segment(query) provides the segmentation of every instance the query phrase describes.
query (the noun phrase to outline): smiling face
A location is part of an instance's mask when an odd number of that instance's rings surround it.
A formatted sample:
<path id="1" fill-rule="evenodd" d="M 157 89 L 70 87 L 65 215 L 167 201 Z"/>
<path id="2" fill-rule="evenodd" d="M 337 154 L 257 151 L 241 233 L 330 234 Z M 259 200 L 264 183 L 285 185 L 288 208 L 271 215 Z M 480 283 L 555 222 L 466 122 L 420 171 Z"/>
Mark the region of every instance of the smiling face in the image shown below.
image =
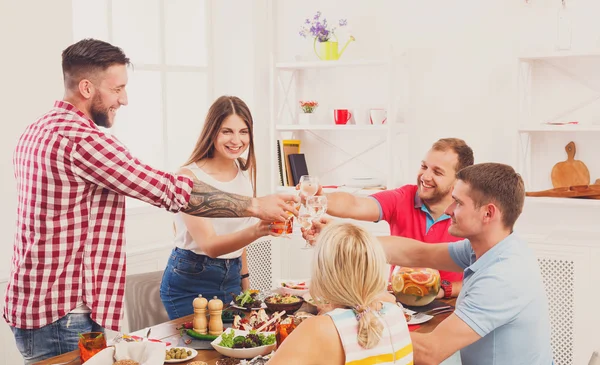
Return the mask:
<path id="1" fill-rule="evenodd" d="M 117 110 L 123 105 L 127 105 L 128 101 L 127 97 L 126 86 L 128 80 L 126 66 L 124 65 L 113 65 L 104 71 L 95 83 L 91 83 L 91 88 L 90 109 L 91 119 L 99 126 L 109 128 L 113 126 Z"/>
<path id="2" fill-rule="evenodd" d="M 457 180 L 452 193 L 453 203 L 446 209 L 445 213 L 451 216 L 451 224 L 448 230 L 450 234 L 456 237 L 461 237 L 468 238 L 475 237 L 481 234 L 486 213 L 485 204 L 477 208 L 474 201 L 470 196 L 470 186 L 462 180 Z"/>
<path id="3" fill-rule="evenodd" d="M 233 160 L 239 158 L 248 148 L 250 141 L 250 132 L 248 126 L 241 117 L 236 114 L 232 114 L 225 119 L 222 123 L 215 142 L 214 145 L 215 154 L 225 158 Z"/>
<path id="4" fill-rule="evenodd" d="M 417 178 L 418 193 L 420 198 L 427 204 L 434 204 L 439 202 L 449 196 L 456 181 L 456 168 L 458 161 L 458 157 L 456 153 L 451 150 L 444 151 L 434 150 L 430 150 L 421 163 Z"/>

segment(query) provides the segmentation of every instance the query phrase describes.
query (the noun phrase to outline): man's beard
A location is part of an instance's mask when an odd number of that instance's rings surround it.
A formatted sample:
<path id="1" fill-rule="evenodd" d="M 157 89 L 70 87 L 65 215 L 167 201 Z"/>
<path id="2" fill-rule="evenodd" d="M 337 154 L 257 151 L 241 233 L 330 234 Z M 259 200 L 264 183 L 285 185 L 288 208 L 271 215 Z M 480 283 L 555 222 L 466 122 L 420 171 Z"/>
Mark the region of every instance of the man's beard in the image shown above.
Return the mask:
<path id="1" fill-rule="evenodd" d="M 438 203 L 442 201 L 450 191 L 451 190 L 450 188 L 445 191 L 440 191 L 437 186 L 434 190 L 432 194 L 428 197 L 423 197 L 421 194 L 422 186 L 422 182 L 418 182 L 419 189 L 418 194 L 419 192 L 419 198 L 421 198 L 421 200 L 429 205 Z"/>
<path id="2" fill-rule="evenodd" d="M 90 112 L 92 121 L 99 127 L 110 128 L 109 121 L 108 109 L 102 103 L 99 96 L 95 96 L 93 100 Z"/>

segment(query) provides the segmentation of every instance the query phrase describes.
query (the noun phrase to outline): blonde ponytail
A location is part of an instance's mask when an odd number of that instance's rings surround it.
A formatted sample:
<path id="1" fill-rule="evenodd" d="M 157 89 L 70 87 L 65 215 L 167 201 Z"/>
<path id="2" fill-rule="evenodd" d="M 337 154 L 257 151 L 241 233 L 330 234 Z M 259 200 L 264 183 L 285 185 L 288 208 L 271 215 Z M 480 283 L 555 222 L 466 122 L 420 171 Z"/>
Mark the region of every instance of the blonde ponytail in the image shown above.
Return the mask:
<path id="1" fill-rule="evenodd" d="M 382 336 L 383 326 L 380 320 L 375 316 L 373 312 L 368 310 L 361 313 L 357 314 L 358 318 L 358 334 L 357 339 L 359 345 L 366 349 L 370 349 L 376 346 L 379 342 Z"/>
<path id="2" fill-rule="evenodd" d="M 384 326 L 379 317 L 371 306 L 376 303 L 377 299 L 386 289 L 387 266 L 385 253 L 381 245 L 372 235 L 362 228 L 349 223 L 333 223 L 327 225 L 320 234 L 314 252 L 310 289 L 311 295 L 316 300 L 324 301 L 335 307 L 347 308 L 354 310 L 359 325 L 357 340 L 361 347 L 368 349 L 375 347 L 381 339 Z"/>

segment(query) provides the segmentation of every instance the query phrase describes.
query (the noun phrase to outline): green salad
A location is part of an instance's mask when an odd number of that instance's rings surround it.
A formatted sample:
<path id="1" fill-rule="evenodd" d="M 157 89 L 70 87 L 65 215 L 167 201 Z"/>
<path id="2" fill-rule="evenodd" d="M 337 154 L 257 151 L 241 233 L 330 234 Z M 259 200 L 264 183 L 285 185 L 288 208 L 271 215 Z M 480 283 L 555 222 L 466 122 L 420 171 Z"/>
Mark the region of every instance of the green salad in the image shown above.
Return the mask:
<path id="1" fill-rule="evenodd" d="M 250 333 L 245 336 L 236 336 L 235 332 L 232 328 L 229 333 L 226 332 L 222 334 L 221 341 L 219 345 L 223 347 L 232 348 L 250 348 L 274 344 L 276 340 L 274 333 L 266 336 L 262 333 L 256 333 L 256 331 L 250 331 Z"/>

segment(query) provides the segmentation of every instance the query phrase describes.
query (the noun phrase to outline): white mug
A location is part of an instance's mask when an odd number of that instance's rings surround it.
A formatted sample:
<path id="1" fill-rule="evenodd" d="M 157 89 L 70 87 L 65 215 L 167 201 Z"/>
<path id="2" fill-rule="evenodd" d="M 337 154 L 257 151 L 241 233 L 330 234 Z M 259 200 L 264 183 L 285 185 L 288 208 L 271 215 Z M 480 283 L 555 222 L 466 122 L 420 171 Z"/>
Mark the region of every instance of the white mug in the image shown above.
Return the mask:
<path id="1" fill-rule="evenodd" d="M 370 119 L 370 123 L 373 124 L 385 124 L 385 123 L 387 119 L 387 111 L 384 109 L 370 109 L 369 113 Z"/>

